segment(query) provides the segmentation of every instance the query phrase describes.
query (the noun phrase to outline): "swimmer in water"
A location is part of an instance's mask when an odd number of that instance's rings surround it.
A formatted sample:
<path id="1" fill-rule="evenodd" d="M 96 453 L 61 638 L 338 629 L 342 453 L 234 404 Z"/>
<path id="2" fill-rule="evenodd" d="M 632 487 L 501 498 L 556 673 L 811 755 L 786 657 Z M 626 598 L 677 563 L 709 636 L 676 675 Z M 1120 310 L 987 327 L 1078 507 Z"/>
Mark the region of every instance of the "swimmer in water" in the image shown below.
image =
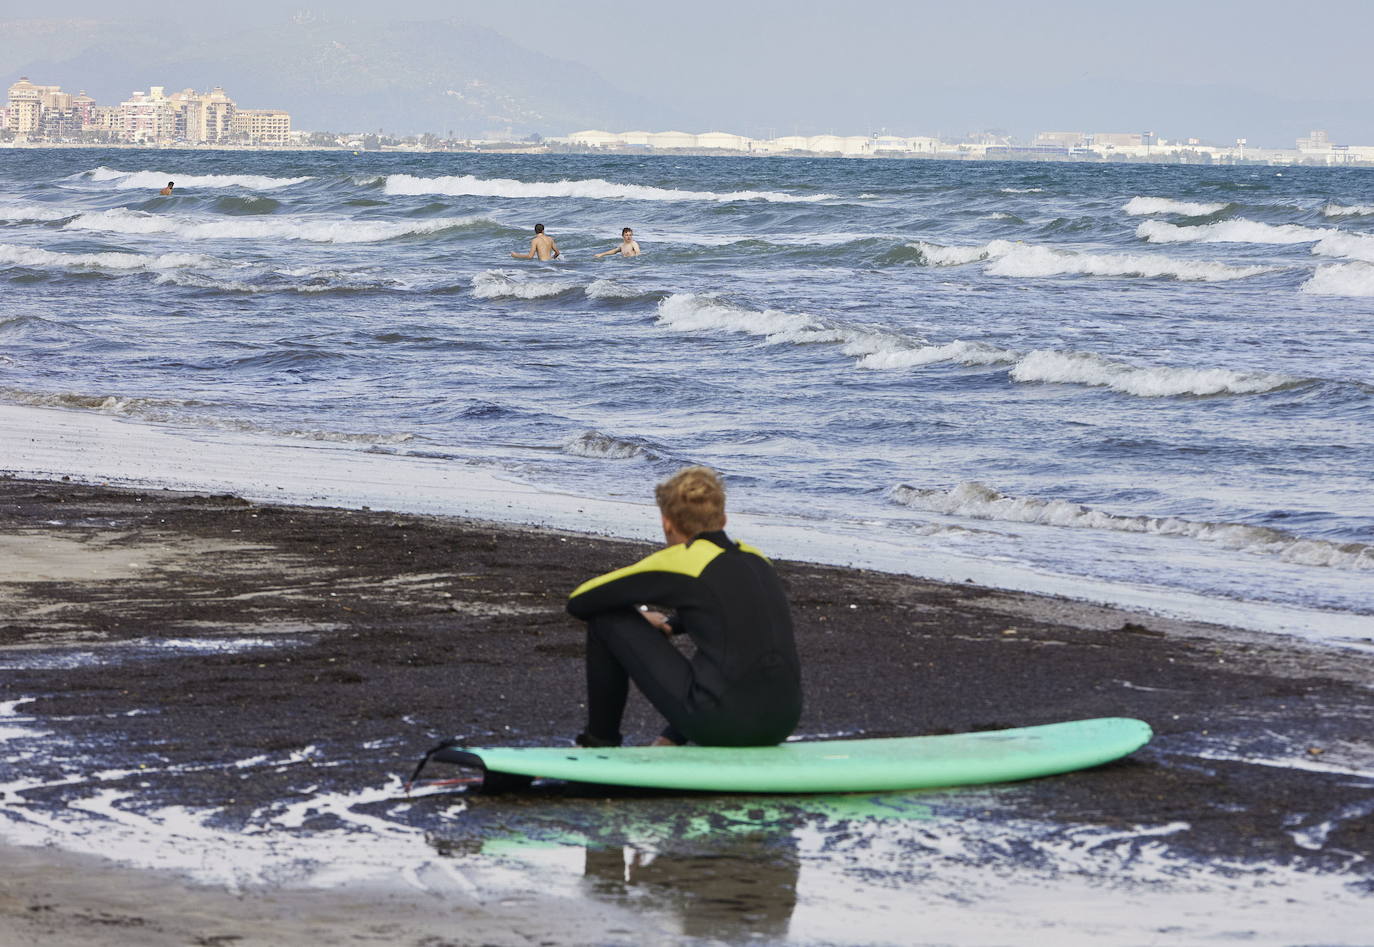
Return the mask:
<path id="1" fill-rule="evenodd" d="M 544 232 L 544 224 L 535 224 L 535 237 L 531 240 L 530 250 L 526 253 L 512 252 L 510 257 L 518 259 L 538 259 L 542 261 L 547 261 L 561 256 L 554 240 Z"/>
<path id="2" fill-rule="evenodd" d="M 594 254 L 594 258 L 599 258 L 611 255 L 618 254 L 624 257 L 633 257 L 641 254 L 641 249 L 638 244 L 633 238 L 632 228 L 626 227 L 622 229 L 621 244 L 603 253 Z"/>
<path id="3" fill-rule="evenodd" d="M 166 186 L 159 191 L 159 196 L 172 196 L 175 182 L 169 181 Z"/>

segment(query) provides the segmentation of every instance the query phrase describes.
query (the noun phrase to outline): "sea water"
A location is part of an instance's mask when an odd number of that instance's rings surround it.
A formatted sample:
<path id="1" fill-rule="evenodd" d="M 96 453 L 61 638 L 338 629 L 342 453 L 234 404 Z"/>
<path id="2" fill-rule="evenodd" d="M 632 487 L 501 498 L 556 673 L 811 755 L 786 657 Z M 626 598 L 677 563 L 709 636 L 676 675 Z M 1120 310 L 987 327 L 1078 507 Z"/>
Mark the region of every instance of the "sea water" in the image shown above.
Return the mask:
<path id="1" fill-rule="evenodd" d="M 491 470 L 543 490 L 588 498 L 648 499 L 654 482 L 684 463 L 708 463 L 726 475 L 734 511 L 791 518 L 902 550 L 916 574 L 927 556 L 1001 563 L 1027 573 L 1234 602 L 1298 606 L 1374 618 L 1374 171 L 1356 169 L 640 156 L 6 150 L 0 163 L 0 402 L 113 415 L 147 428 L 293 439 L 299 447 L 362 452 Z M 513 259 L 543 222 L 564 253 L 550 264 Z M 592 259 L 618 243 L 621 226 L 633 227 L 643 257 Z"/>

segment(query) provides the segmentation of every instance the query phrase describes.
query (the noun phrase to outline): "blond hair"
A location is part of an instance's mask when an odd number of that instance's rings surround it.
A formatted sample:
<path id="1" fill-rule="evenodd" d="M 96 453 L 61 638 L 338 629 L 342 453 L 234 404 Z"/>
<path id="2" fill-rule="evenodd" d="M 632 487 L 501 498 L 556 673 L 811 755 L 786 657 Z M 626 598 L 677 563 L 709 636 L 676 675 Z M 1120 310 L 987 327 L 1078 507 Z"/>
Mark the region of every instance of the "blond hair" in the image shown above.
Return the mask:
<path id="1" fill-rule="evenodd" d="M 688 536 L 694 536 L 702 532 L 722 529 L 725 524 L 725 488 L 719 476 L 712 469 L 702 466 L 694 466 L 680 470 L 655 488 L 655 498 L 662 514 Z"/>

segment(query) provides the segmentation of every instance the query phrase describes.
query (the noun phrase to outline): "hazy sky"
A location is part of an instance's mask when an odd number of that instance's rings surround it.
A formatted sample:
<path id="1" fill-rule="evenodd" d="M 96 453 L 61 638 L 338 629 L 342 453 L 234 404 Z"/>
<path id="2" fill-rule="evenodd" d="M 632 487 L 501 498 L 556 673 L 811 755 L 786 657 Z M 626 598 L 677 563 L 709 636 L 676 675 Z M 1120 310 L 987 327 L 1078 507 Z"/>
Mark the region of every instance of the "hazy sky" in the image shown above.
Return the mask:
<path id="1" fill-rule="evenodd" d="M 694 0 L 690 3 L 578 4 L 484 0 L 415 0 L 386 7 L 393 17 L 415 20 L 463 15 L 543 54 L 582 63 L 697 124 L 750 134 L 828 131 L 860 133 L 884 127 L 901 134 L 956 133 L 999 126 L 1024 135 L 1038 129 L 1152 131 L 1168 136 L 1276 138 L 1313 127 L 1327 127 L 1338 140 L 1374 144 L 1374 87 L 1368 68 L 1374 25 L 1374 0 L 1233 0 L 1160 0 L 1136 5 L 1084 0 L 980 0 L 976 4 L 917 0 Z M 72 0 L 61 9 L 94 17 L 136 13 L 221 24 L 225 7 L 196 0 L 175 3 L 128 0 L 117 4 Z M 380 8 L 369 1 L 311 3 L 314 12 L 373 18 Z M 235 15 L 280 20 L 291 8 L 262 0 L 233 4 Z M 0 15 L 26 15 L 13 0 L 0 0 Z"/>

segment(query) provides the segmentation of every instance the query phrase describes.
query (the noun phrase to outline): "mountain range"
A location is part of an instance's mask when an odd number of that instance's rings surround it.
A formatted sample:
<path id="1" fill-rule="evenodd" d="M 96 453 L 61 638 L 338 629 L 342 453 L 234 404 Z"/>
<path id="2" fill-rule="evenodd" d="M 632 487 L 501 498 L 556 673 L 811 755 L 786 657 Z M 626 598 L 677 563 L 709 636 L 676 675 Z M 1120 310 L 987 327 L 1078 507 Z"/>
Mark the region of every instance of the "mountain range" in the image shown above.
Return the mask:
<path id="1" fill-rule="evenodd" d="M 39 84 L 58 84 L 68 91 L 84 90 L 102 104 L 117 104 L 135 90 L 159 84 L 173 90 L 222 86 L 243 108 L 284 108 L 292 113 L 293 127 L 312 130 L 453 134 L 459 136 L 561 134 L 584 128 L 670 127 L 683 118 L 621 89 L 590 68 L 534 52 L 485 27 L 458 19 L 425 22 L 377 21 L 300 14 L 269 25 L 195 24 L 117 19 L 0 19 L 0 82 L 5 86 L 24 75 Z"/>

